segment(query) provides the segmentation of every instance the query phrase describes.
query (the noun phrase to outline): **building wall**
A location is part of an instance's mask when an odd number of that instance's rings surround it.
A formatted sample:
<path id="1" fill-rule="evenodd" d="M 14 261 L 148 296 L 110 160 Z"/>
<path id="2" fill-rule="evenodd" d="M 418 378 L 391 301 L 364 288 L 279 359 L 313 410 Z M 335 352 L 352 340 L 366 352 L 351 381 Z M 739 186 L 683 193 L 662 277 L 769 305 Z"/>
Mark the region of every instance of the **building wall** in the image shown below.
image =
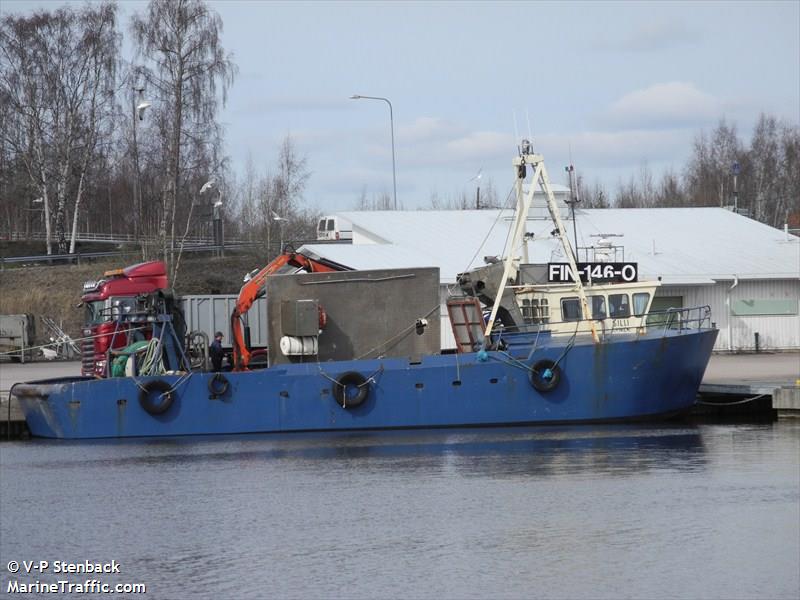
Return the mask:
<path id="1" fill-rule="evenodd" d="M 450 296 L 450 290 L 453 285 L 440 285 L 440 316 L 441 338 L 441 349 L 456 349 L 456 344 L 455 339 L 447 310 L 446 302 Z"/>
<path id="2" fill-rule="evenodd" d="M 739 351 L 755 349 L 755 333 L 759 332 L 759 348 L 766 350 L 800 349 L 800 280 L 739 280 L 738 284 L 731 289 L 734 281 L 719 281 L 714 285 L 691 286 L 675 286 L 665 285 L 658 291 L 657 296 L 682 296 L 684 307 L 709 305 L 711 309 L 712 321 L 716 323 L 720 331 L 715 347 L 715 351 Z M 732 314 L 731 307 L 739 300 L 747 301 L 758 300 L 782 300 L 794 306 L 794 315 L 740 315 Z"/>

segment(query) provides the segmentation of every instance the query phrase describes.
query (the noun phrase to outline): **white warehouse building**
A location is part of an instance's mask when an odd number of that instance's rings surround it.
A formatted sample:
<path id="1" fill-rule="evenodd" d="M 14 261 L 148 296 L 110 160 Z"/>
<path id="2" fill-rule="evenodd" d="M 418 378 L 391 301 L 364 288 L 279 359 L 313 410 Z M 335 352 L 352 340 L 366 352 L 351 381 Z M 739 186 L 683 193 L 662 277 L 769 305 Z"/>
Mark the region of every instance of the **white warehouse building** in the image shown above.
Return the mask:
<path id="1" fill-rule="evenodd" d="M 783 350 L 800 348 L 800 238 L 721 208 L 657 208 L 653 209 L 576 209 L 574 223 L 580 248 L 596 246 L 602 237 L 623 249 L 624 259 L 618 253 L 617 259 L 638 263 L 640 279 L 661 279 L 662 283 L 652 309 L 709 305 L 720 332 L 715 351 L 743 351 L 756 349 Z M 336 213 L 337 223 L 352 230 L 352 244 L 308 244 L 304 247 L 319 255 L 359 270 L 389 268 L 436 267 L 440 269 L 442 304 L 455 287 L 457 274 L 484 264 L 484 256 L 502 256 L 512 214 L 510 210 L 466 210 L 462 211 L 360 211 Z M 551 233 L 554 227 L 544 207 L 543 197 L 536 197 L 528 221 L 528 263 L 563 262 L 563 250 Z M 570 238 L 574 236 L 573 223 L 563 202 L 567 189 L 557 185 L 556 193 Z M 456 346 L 443 307 L 442 348 Z M 515 252 L 524 257 L 523 247 Z"/>

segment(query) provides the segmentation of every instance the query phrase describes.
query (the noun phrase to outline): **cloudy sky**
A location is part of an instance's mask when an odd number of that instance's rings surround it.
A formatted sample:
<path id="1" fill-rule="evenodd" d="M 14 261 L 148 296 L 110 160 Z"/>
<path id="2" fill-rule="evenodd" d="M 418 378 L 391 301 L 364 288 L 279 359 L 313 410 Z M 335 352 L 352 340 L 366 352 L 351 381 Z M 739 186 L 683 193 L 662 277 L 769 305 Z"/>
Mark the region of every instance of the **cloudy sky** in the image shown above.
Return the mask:
<path id="1" fill-rule="evenodd" d="M 588 181 L 599 180 L 612 190 L 646 164 L 656 172 L 684 164 L 697 131 L 712 128 L 724 115 L 747 137 L 760 111 L 771 113 L 794 123 L 800 122 L 800 2 L 417 2 L 269 2 L 253 0 L 211 0 L 224 22 L 223 42 L 241 69 L 220 119 L 226 124 L 228 151 L 240 172 L 249 153 L 260 170 L 273 165 L 279 141 L 289 133 L 313 172 L 305 199 L 323 211 L 351 209 L 364 188 L 369 196 L 393 189 L 388 105 L 381 101 L 348 99 L 353 94 L 389 97 L 394 111 L 398 200 L 405 209 L 427 205 L 434 191 L 444 198 L 466 191 L 474 195 L 474 177 L 480 169 L 503 197 L 512 184 L 510 164 L 518 136 L 532 135 L 536 150 L 544 154 L 553 181 L 564 182 L 563 168 L 571 159 Z M 145 4 L 131 0 L 121 2 L 124 17 Z M 8 11 L 32 5 L 24 2 L 4 2 Z"/>

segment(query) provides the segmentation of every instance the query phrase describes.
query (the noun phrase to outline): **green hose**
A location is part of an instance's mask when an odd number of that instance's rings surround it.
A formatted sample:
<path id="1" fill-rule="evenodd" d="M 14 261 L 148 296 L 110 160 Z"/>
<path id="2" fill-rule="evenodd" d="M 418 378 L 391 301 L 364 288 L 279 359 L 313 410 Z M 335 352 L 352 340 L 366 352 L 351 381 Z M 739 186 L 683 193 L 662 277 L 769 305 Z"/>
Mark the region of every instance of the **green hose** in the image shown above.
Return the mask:
<path id="1" fill-rule="evenodd" d="M 112 362 L 111 375 L 113 377 L 124 377 L 126 364 L 130 356 L 140 351 L 149 345 L 151 341 L 137 341 L 122 349 L 114 350 L 115 357 Z"/>

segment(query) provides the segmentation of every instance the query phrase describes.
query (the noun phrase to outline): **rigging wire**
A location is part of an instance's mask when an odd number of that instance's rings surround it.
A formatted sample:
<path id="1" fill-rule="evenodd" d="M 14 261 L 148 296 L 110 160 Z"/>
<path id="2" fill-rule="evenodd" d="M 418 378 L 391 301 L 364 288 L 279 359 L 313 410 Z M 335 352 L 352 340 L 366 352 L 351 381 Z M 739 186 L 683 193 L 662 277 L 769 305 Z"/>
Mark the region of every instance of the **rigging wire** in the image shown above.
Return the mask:
<path id="1" fill-rule="evenodd" d="M 492 225 L 482 241 L 469 261 L 466 267 L 462 272 L 467 272 L 470 268 L 481 250 L 485 245 L 492 232 L 497 225 L 504 212 L 510 208 L 509 204 L 509 200 L 512 196 L 514 190 L 514 186 L 512 186 L 507 195 L 503 207 L 497 211 L 498 213 Z M 452 296 L 455 289 L 458 284 L 457 282 L 448 286 L 448 295 Z M 510 234 L 510 228 L 506 235 L 504 246 L 508 243 L 508 237 Z"/>

